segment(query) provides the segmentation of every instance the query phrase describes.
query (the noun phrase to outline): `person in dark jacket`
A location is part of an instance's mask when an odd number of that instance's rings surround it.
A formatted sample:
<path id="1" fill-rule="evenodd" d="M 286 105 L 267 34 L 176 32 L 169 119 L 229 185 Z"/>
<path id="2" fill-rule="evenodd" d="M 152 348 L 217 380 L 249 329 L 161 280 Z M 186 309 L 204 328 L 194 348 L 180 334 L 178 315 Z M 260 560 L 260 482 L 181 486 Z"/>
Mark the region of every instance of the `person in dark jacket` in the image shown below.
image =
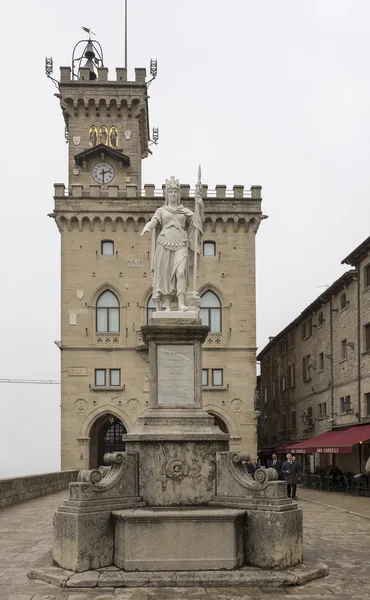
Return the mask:
<path id="1" fill-rule="evenodd" d="M 294 455 L 292 455 L 292 461 L 298 465 L 298 471 L 297 480 L 299 484 L 301 481 L 302 469 L 300 463 L 298 461 L 296 456 Z"/>
<path id="2" fill-rule="evenodd" d="M 281 462 L 277 457 L 276 453 L 273 453 L 272 456 L 271 460 L 268 460 L 267 463 L 267 468 L 273 468 L 277 471 L 279 479 L 281 475 L 282 464 L 282 460 Z"/>
<path id="3" fill-rule="evenodd" d="M 283 463 L 281 471 L 285 478 L 287 485 L 287 494 L 288 498 L 297 499 L 296 494 L 297 483 L 300 478 L 300 466 L 297 461 L 293 461 L 292 455 L 290 453 L 286 455 L 287 460 Z"/>
<path id="4" fill-rule="evenodd" d="M 251 477 L 254 477 L 254 473 L 255 471 L 253 463 L 251 458 L 250 458 L 246 461 L 245 465 L 247 472 Z"/>

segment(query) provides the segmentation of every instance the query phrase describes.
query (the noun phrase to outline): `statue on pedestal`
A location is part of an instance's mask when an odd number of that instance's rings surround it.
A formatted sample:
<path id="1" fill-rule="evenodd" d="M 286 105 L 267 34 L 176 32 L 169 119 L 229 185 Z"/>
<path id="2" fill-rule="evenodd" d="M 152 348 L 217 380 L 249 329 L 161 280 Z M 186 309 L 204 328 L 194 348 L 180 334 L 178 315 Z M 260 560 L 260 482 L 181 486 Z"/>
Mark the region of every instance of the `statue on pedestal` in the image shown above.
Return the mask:
<path id="1" fill-rule="evenodd" d="M 180 185 L 178 180 L 173 177 L 166 180 L 165 189 L 165 204 L 156 211 L 150 222 L 145 225 L 141 235 L 153 230 L 152 247 L 152 262 L 151 267 L 153 278 L 153 299 L 157 312 L 161 310 L 164 301 L 167 312 L 171 311 L 173 302 L 177 302 L 179 311 L 187 311 L 186 296 L 190 288 L 191 275 L 193 280 L 193 289 L 192 296 L 196 295 L 196 283 L 198 260 L 203 232 L 202 225 L 204 218 L 204 209 L 201 194 L 200 171 L 199 167 L 198 180 L 195 195 L 195 208 L 194 212 L 180 204 Z"/>

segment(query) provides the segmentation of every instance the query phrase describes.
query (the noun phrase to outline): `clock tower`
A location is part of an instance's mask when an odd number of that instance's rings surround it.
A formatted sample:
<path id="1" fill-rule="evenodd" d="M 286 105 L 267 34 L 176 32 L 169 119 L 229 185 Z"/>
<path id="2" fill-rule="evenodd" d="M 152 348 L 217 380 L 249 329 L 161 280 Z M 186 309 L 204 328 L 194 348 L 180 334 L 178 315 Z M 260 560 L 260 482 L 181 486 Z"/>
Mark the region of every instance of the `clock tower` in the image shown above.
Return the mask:
<path id="1" fill-rule="evenodd" d="M 94 196 L 104 192 L 110 197 L 121 197 L 141 190 L 141 160 L 148 156 L 149 127 L 146 73 L 144 68 L 135 69 L 135 81 L 127 81 L 127 72 L 125 68 L 116 68 L 115 77 L 111 79 L 99 56 L 99 47 L 96 42 L 88 40 L 82 57 L 86 59 L 85 66 L 80 65 L 76 73 L 76 59 L 72 59 L 72 67 L 61 67 L 61 75 L 59 85 L 61 106 L 66 125 L 66 133 L 69 149 L 69 188 L 78 194 L 85 196 L 89 193 Z"/>
<path id="2" fill-rule="evenodd" d="M 126 68 L 116 68 L 112 78 L 103 63 L 103 54 L 100 44 L 89 37 L 75 46 L 71 67 L 61 67 L 57 93 L 65 123 L 65 134 L 68 145 L 68 185 L 55 184 L 55 205 L 53 215 L 61 235 L 61 361 L 61 400 L 62 468 L 79 467 L 102 464 L 102 456 L 109 447 L 99 447 L 99 437 L 105 429 L 112 449 L 117 449 L 132 419 L 124 417 L 125 408 L 126 370 L 131 361 L 123 360 L 123 352 L 129 344 L 136 347 L 137 333 L 127 324 L 128 291 L 132 286 L 123 267 L 131 260 L 133 265 L 145 262 L 133 252 L 126 254 L 128 241 L 131 251 L 135 249 L 132 238 L 137 232 L 138 218 L 128 219 L 127 206 L 141 196 L 142 176 L 142 159 L 148 156 L 149 128 L 146 72 L 144 68 L 136 68 L 134 81 L 128 81 Z M 141 382 L 145 377 L 139 363 L 137 375 Z M 136 409 L 136 398 L 131 398 L 130 407 Z M 82 45 L 81 57 L 75 57 Z M 145 259 L 149 248 L 144 248 Z M 121 369 L 125 362 L 125 375 Z"/>
<path id="3" fill-rule="evenodd" d="M 164 202 L 163 188 L 156 189 L 153 184 L 142 185 L 142 160 L 149 155 L 148 86 L 145 68 L 136 68 L 133 82 L 128 80 L 126 68 L 116 68 L 113 77 L 103 63 L 103 55 L 99 43 L 90 39 L 80 42 L 83 49 L 79 58 L 75 48 L 71 67 L 61 67 L 57 93 L 65 123 L 68 146 L 68 185 L 55 183 L 53 216 L 61 236 L 61 339 L 58 345 L 61 351 L 61 407 L 62 469 L 93 468 L 103 464 L 104 453 L 124 449 L 123 435 L 133 430 L 136 420 L 149 406 L 149 376 L 148 351 L 141 337 L 141 327 L 147 323 L 154 309 L 151 284 L 151 238 L 140 234 L 145 224 Z M 261 219 L 261 185 L 245 189 L 243 185 L 234 185 L 230 191 L 223 185 L 217 185 L 213 191 L 203 184 L 203 198 L 205 214 L 202 258 L 199 264 L 197 286 L 201 299 L 201 319 L 211 329 L 202 349 L 203 405 L 222 430 L 230 434 L 230 448 L 256 455 L 256 420 L 259 413 L 255 397 L 256 375 L 255 304 L 255 238 Z M 186 184 L 181 184 L 181 203 L 194 210 L 194 191 Z M 167 175 L 182 176 L 172 165 Z"/>

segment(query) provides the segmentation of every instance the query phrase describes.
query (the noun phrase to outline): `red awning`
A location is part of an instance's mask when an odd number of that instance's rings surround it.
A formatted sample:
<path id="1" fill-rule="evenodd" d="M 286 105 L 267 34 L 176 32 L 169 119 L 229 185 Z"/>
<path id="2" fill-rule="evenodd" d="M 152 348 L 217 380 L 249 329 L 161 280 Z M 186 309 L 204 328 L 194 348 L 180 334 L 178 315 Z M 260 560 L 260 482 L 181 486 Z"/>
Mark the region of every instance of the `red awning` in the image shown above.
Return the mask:
<path id="1" fill-rule="evenodd" d="M 283 444 L 277 448 L 276 447 L 276 452 L 282 452 L 289 451 L 294 445 L 294 444 L 290 442 L 290 443 Z"/>
<path id="2" fill-rule="evenodd" d="M 299 443 L 294 446 L 291 446 L 290 451 L 294 454 L 325 453 L 351 453 L 353 445 L 370 439 L 370 424 L 362 426 L 360 425 L 351 427 L 345 430 L 335 430 L 324 433 Z"/>

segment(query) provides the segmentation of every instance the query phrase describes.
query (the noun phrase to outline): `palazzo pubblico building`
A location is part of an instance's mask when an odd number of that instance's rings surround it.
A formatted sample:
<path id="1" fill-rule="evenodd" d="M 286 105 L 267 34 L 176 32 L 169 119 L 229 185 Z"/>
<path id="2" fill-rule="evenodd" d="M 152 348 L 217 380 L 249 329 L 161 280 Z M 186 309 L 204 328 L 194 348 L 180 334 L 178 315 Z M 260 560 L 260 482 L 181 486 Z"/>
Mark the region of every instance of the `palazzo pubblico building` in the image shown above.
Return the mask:
<path id="1" fill-rule="evenodd" d="M 131 431 L 137 419 L 147 408 L 149 389 L 148 350 L 141 337 L 141 327 L 147 323 L 154 309 L 151 284 L 151 235 L 141 236 L 143 228 L 153 214 L 164 202 L 162 181 L 159 186 L 142 183 L 142 160 L 151 155 L 147 80 L 145 68 L 136 68 L 134 81 L 128 81 L 126 68 L 116 68 L 114 75 L 96 61 L 94 43 L 89 41 L 77 73 L 69 67 L 60 68 L 59 97 L 68 139 L 68 184 L 55 183 L 53 217 L 61 236 L 61 339 L 58 343 L 61 353 L 62 469 L 94 468 L 103 463 L 103 453 L 125 448 L 121 435 Z M 212 191 L 203 183 L 204 229 L 197 281 L 201 304 L 200 317 L 210 330 L 203 348 L 203 404 L 222 430 L 230 434 L 230 448 L 257 454 L 256 422 L 259 413 L 255 409 L 256 361 L 255 238 L 261 219 L 261 187 L 236 185 L 230 190 L 219 184 Z M 189 185 L 181 185 L 181 202 L 185 207 L 194 208 L 194 192 Z M 167 165 L 172 174 L 181 179 L 180 164 Z"/>

